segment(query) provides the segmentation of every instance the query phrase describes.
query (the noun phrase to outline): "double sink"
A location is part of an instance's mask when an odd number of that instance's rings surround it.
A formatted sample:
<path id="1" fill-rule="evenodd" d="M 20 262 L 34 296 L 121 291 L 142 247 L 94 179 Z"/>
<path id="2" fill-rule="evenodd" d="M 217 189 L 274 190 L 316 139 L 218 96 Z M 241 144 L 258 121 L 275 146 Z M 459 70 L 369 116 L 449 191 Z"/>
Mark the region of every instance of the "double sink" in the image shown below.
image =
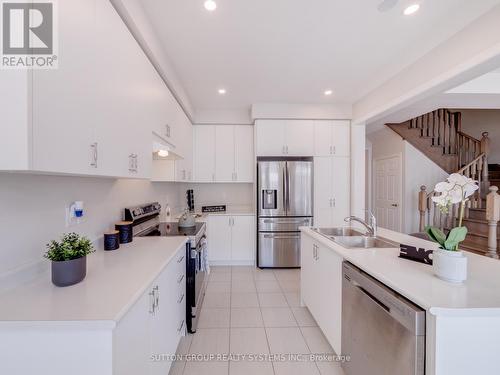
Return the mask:
<path id="1" fill-rule="evenodd" d="M 346 248 L 351 249 L 381 248 L 395 248 L 400 247 L 394 243 L 382 238 L 365 235 L 358 231 L 348 227 L 338 227 L 336 228 L 312 228 L 312 230 L 318 233 L 340 245 Z"/>

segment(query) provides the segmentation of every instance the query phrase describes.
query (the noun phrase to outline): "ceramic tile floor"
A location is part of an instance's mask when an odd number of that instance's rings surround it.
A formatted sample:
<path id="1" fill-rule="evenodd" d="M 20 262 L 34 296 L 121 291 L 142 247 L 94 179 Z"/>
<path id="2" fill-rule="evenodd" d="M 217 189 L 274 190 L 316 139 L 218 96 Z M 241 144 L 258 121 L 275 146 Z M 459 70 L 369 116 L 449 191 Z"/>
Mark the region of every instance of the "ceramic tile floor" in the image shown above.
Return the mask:
<path id="1" fill-rule="evenodd" d="M 300 270 L 281 269 L 271 270 L 262 270 L 252 267 L 212 267 L 196 334 L 186 336 L 179 345 L 178 354 L 231 354 L 264 355 L 324 353 L 334 353 L 307 308 L 300 306 Z M 170 375 L 274 375 L 344 375 L 340 365 L 334 362 L 294 361 L 285 356 L 286 361 L 216 360 L 200 362 L 190 361 L 173 363 Z"/>

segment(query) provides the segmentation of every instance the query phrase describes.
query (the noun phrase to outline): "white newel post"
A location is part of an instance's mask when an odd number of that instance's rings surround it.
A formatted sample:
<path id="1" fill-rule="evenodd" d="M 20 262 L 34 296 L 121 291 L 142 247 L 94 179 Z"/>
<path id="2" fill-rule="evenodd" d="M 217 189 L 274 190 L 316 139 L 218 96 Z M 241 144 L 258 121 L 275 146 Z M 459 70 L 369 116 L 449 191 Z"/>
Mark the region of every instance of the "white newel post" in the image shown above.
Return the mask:
<path id="1" fill-rule="evenodd" d="M 498 193 L 498 187 L 494 186 L 489 187 L 490 192 L 487 196 L 486 203 L 486 218 L 488 222 L 488 256 L 495 258 L 500 258 L 497 252 L 498 248 L 498 242 L 497 233 L 498 223 L 500 220 L 500 196 Z"/>

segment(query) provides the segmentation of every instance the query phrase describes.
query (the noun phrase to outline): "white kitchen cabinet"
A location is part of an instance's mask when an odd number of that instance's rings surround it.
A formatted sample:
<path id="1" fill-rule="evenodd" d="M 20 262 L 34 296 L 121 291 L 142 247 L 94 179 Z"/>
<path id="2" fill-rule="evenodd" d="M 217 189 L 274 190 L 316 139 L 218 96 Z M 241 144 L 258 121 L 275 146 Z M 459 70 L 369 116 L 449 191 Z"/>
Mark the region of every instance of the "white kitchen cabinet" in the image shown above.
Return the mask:
<path id="1" fill-rule="evenodd" d="M 210 215 L 208 225 L 209 256 L 210 262 L 218 263 L 221 262 L 230 262 L 231 258 L 232 237 L 231 228 L 231 216 L 221 215 Z"/>
<path id="2" fill-rule="evenodd" d="M 343 120 L 318 120 L 314 122 L 314 156 L 350 156 L 350 122 Z"/>
<path id="3" fill-rule="evenodd" d="M 253 183 L 253 178 L 254 159 L 253 144 L 253 126 L 241 125 L 200 125 L 194 127 L 195 142 L 195 180 L 198 182 L 219 182 L 226 183 L 240 182 Z"/>
<path id="4" fill-rule="evenodd" d="M 255 262 L 255 254 L 256 250 L 255 243 L 255 230 L 256 224 L 254 215 L 210 215 L 208 225 L 209 253 L 209 258 L 212 264 L 241 265 L 253 265 Z"/>
<path id="5" fill-rule="evenodd" d="M 215 139 L 216 141 L 214 146 L 215 156 L 215 178 L 217 182 L 232 182 L 235 178 L 235 127 L 230 125 L 219 125 L 215 127 Z"/>
<path id="6" fill-rule="evenodd" d="M 347 157 L 314 157 L 314 218 L 315 226 L 320 227 L 324 227 L 341 226 L 345 225 L 344 218 L 350 215 L 350 159 Z"/>
<path id="7" fill-rule="evenodd" d="M 194 164 L 195 182 L 215 182 L 215 151 L 214 147 L 216 141 L 215 136 L 215 125 L 202 125 L 194 127 Z"/>
<path id="8" fill-rule="evenodd" d="M 288 120 L 286 123 L 286 154 L 290 156 L 312 156 L 314 153 L 314 130 L 313 121 L 307 120 Z"/>
<path id="9" fill-rule="evenodd" d="M 156 375 L 167 374 L 172 363 L 166 360 L 152 361 L 151 355 L 174 354 L 181 338 L 186 329 L 185 322 L 186 301 L 185 294 L 185 249 L 181 249 L 140 298 L 120 321 L 113 332 L 113 374 L 125 375 L 146 374 Z"/>
<path id="10" fill-rule="evenodd" d="M 318 324 L 325 336 L 336 353 L 342 353 L 341 348 L 341 339 L 342 289 L 342 266 L 343 258 L 327 247 L 316 241 L 309 236 L 302 234 L 301 241 L 301 296 L 302 302 L 306 305 Z"/>
<path id="11" fill-rule="evenodd" d="M 235 126 L 234 136 L 235 158 L 235 180 L 238 182 L 244 182 L 253 183 L 254 181 L 255 158 L 254 153 L 254 144 L 253 140 L 254 136 L 254 131 L 253 126 L 241 125 L 243 126 Z"/>
<path id="12" fill-rule="evenodd" d="M 312 156 L 314 153 L 314 131 L 313 122 L 309 120 L 258 120 L 256 123 L 256 148 L 258 156 Z"/>

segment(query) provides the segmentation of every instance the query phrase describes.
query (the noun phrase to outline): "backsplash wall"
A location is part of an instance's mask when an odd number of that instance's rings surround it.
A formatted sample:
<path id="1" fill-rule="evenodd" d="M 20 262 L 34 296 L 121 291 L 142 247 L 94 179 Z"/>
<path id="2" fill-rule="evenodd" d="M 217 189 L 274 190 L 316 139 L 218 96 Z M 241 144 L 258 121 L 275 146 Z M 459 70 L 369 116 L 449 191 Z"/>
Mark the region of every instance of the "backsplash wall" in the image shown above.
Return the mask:
<path id="1" fill-rule="evenodd" d="M 148 181 L 107 179 L 101 178 L 49 176 L 21 174 L 0 173 L 0 231 L 2 242 L 0 249 L 0 277 L 38 264 L 45 251 L 45 244 L 50 240 L 59 237 L 62 233 L 72 231 L 83 234 L 94 240 L 102 237 L 103 232 L 114 227 L 115 222 L 121 220 L 124 207 L 153 201 L 168 202 L 172 209 L 180 210 L 180 204 L 183 200 L 179 184 L 167 183 L 152 183 Z M 86 214 L 84 222 L 76 226 L 66 227 L 65 207 L 75 200 L 84 201 Z"/>
<path id="2" fill-rule="evenodd" d="M 255 200 L 254 197 L 253 184 L 244 183 L 240 184 L 223 183 L 217 184 L 203 184 L 184 184 L 182 191 L 182 203 L 186 206 L 185 191 L 188 189 L 193 189 L 195 198 L 195 207 L 196 211 L 201 211 L 201 206 L 212 205 L 227 205 L 229 209 L 253 209 Z"/>

